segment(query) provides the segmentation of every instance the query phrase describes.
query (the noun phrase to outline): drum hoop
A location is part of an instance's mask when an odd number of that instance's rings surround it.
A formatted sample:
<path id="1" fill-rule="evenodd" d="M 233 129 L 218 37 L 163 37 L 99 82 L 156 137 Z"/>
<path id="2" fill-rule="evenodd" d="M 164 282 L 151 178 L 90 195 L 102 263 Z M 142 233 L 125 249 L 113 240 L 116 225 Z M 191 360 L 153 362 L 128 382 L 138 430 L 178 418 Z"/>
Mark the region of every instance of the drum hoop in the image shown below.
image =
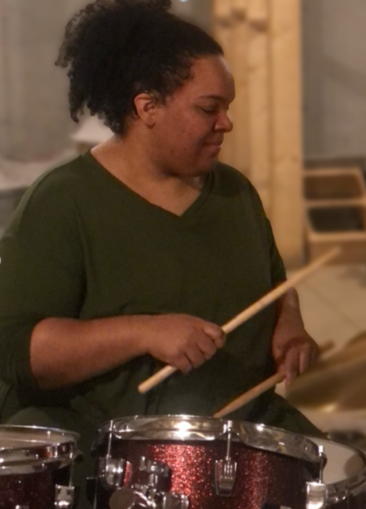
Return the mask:
<path id="1" fill-rule="evenodd" d="M 165 440 L 188 441 L 204 441 L 225 440 L 227 427 L 230 423 L 232 428 L 234 441 L 239 442 L 253 448 L 281 454 L 310 462 L 320 462 L 318 446 L 309 439 L 301 435 L 270 426 L 243 421 L 231 420 L 221 420 L 210 417 L 206 417 L 183 415 L 161 415 L 159 416 L 135 416 L 116 419 L 103 424 L 99 430 L 98 443 L 102 443 L 105 435 L 111 433 L 119 439 L 132 440 Z"/>
<path id="2" fill-rule="evenodd" d="M 66 465 L 73 461 L 78 454 L 76 443 L 79 436 L 77 433 L 59 429 L 34 426 L 0 425 L 0 439 L 2 434 L 14 443 L 19 439 L 19 446 L 4 446 L 0 448 L 0 475 L 6 473 L 28 472 L 32 472 L 44 469 L 46 464 L 48 469 L 54 464 L 61 464 Z M 27 443 L 27 433 L 29 437 L 29 441 Z"/>
<path id="3" fill-rule="evenodd" d="M 363 462 L 363 467 L 358 474 L 343 480 L 334 483 L 326 484 L 327 490 L 327 499 L 328 503 L 337 503 L 347 498 L 351 494 L 355 496 L 362 492 L 366 492 L 366 455 L 360 450 L 349 445 L 337 442 L 336 441 L 324 438 L 324 443 L 332 444 L 336 446 L 340 446 L 343 448 L 348 449 L 356 453 Z M 307 437 L 312 438 L 308 434 Z"/>
<path id="4" fill-rule="evenodd" d="M 28 474 L 43 473 L 49 471 L 57 470 L 61 468 L 69 466 L 76 456 L 72 456 L 74 457 L 56 459 L 56 458 L 40 460 L 26 461 L 14 463 L 2 464 L 0 466 L 0 477 L 8 475 Z"/>

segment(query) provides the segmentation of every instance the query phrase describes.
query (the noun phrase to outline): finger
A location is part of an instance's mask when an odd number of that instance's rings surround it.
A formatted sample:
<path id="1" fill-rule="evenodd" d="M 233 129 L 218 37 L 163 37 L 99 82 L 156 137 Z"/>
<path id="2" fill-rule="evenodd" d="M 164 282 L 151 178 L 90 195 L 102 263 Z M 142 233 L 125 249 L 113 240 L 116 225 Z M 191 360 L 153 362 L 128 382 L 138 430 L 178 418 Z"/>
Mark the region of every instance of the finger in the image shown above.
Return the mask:
<path id="1" fill-rule="evenodd" d="M 205 361 L 206 360 L 203 354 L 200 350 L 196 345 L 195 345 L 187 349 L 187 350 L 185 354 L 191 364 L 194 368 L 196 368 L 202 365 Z"/>
<path id="2" fill-rule="evenodd" d="M 286 385 L 287 387 L 295 380 L 298 375 L 299 367 L 299 353 L 296 349 L 292 348 L 287 352 L 285 360 L 285 369 Z"/>
<path id="3" fill-rule="evenodd" d="M 191 363 L 188 358 L 184 355 L 180 357 L 179 357 L 172 365 L 178 369 L 180 371 L 185 374 L 188 374 L 193 368 L 192 364 Z"/>
<path id="4" fill-rule="evenodd" d="M 226 337 L 222 329 L 216 325 L 206 322 L 203 326 L 203 332 L 212 339 L 217 347 L 218 348 L 222 348 L 225 344 Z"/>
<path id="5" fill-rule="evenodd" d="M 198 342 L 198 347 L 203 354 L 206 360 L 210 359 L 216 352 L 217 350 L 216 344 L 209 337 L 205 336 Z"/>
<path id="6" fill-rule="evenodd" d="M 311 349 L 308 347 L 309 348 L 304 348 L 300 351 L 299 362 L 299 374 L 303 373 L 303 372 L 311 366 L 312 362 L 312 357 L 313 357 Z"/>

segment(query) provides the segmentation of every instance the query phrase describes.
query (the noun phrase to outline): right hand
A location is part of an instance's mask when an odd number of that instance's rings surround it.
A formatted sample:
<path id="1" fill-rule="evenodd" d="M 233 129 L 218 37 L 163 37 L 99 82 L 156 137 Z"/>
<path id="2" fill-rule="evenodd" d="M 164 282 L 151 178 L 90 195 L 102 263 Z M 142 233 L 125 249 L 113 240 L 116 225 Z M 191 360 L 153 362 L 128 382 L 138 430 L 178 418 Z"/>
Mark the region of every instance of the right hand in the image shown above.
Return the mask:
<path id="1" fill-rule="evenodd" d="M 184 373 L 188 373 L 193 368 L 197 368 L 212 357 L 216 352 L 218 348 L 222 348 L 225 343 L 225 335 L 222 329 L 217 325 L 199 318 L 183 314 L 171 314 L 165 315 L 152 316 L 149 328 L 149 336 L 147 340 L 146 349 L 147 353 L 155 358 L 168 364 L 176 368 Z"/>

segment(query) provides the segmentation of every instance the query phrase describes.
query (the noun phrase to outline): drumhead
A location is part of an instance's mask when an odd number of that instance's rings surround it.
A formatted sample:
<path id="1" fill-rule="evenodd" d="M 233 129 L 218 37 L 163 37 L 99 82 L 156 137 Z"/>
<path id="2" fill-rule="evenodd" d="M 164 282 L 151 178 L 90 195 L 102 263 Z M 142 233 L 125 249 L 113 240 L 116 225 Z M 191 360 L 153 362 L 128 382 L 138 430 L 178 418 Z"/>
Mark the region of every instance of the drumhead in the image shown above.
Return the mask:
<path id="1" fill-rule="evenodd" d="M 325 439 L 320 438 L 308 437 L 319 446 L 323 446 L 327 461 L 324 471 L 324 482 L 328 488 L 329 496 L 340 497 L 345 496 L 349 491 L 357 493 L 361 491 L 366 491 L 366 456 L 360 451 L 351 447 Z"/>
<path id="2" fill-rule="evenodd" d="M 116 419 L 104 424 L 99 430 L 99 443 L 103 442 L 105 435 L 111 433 L 119 439 L 132 440 L 155 440 L 202 441 L 225 440 L 228 426 L 230 425 L 233 431 L 233 440 L 238 441 L 255 448 L 283 454 L 311 462 L 319 462 L 318 446 L 309 439 L 300 435 L 264 425 L 241 421 L 220 420 L 216 418 L 181 415 L 167 415 L 165 416 L 138 416 Z"/>
<path id="3" fill-rule="evenodd" d="M 0 425 L 0 475 L 20 473 L 28 473 L 37 470 L 57 468 L 68 465 L 75 457 L 77 453 L 77 441 L 80 436 L 76 433 L 63 430 L 45 428 L 33 426 L 16 426 Z"/>

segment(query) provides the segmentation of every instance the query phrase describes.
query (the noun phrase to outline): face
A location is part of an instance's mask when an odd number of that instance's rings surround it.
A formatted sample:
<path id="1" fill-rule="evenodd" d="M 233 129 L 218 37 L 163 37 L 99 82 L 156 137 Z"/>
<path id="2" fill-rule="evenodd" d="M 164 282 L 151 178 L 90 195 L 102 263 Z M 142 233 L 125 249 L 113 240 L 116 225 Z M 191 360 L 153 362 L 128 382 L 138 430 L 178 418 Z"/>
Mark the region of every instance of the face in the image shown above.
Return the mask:
<path id="1" fill-rule="evenodd" d="M 195 60 L 192 69 L 193 79 L 189 80 L 160 106 L 157 111 L 154 127 L 152 131 L 155 156 L 164 171 L 181 176 L 198 176 L 211 171 L 218 158 L 225 134 L 233 129 L 233 125 L 228 115 L 229 105 L 234 100 L 235 94 L 234 80 L 223 57 L 208 57 Z"/>

